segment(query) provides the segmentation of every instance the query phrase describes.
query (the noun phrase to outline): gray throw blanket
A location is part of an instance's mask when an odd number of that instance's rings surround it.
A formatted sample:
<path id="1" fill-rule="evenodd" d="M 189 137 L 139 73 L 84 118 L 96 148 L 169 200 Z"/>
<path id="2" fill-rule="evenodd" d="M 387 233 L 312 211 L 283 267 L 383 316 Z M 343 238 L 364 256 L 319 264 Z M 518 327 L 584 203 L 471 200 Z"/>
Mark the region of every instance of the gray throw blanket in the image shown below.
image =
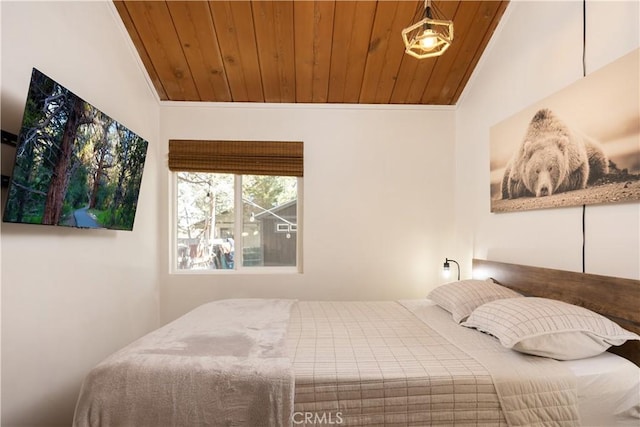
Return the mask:
<path id="1" fill-rule="evenodd" d="M 85 378 L 76 407 L 74 427 L 109 426 L 161 427 L 166 426 L 238 426 L 243 425 L 290 426 L 293 407 L 294 376 L 290 360 L 286 355 L 285 343 L 288 323 L 293 300 L 251 299 L 217 301 L 200 306 L 182 317 L 143 337 L 109 357 L 94 368 Z"/>

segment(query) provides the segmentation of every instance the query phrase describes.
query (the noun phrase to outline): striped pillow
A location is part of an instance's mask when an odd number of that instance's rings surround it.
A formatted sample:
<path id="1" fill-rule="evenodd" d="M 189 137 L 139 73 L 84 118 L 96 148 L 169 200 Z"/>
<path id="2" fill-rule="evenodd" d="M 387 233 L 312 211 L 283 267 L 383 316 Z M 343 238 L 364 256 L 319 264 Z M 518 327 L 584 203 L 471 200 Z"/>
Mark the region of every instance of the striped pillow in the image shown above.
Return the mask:
<path id="1" fill-rule="evenodd" d="M 429 293 L 427 297 L 438 305 L 451 313 L 454 321 L 459 323 L 467 318 L 475 309 L 483 304 L 502 298 L 512 298 L 522 296 L 519 293 L 497 284 L 490 279 L 484 280 L 479 280 L 471 279 L 447 283 L 436 288 Z"/>
<path id="2" fill-rule="evenodd" d="M 524 353 L 562 360 L 573 360 L 595 356 L 605 351 L 612 345 L 620 345 L 629 340 L 640 340 L 640 336 L 624 329 L 605 317 L 585 308 L 552 299 L 533 297 L 494 300 L 477 308 L 462 325 L 480 330 L 498 338 L 502 345 Z"/>

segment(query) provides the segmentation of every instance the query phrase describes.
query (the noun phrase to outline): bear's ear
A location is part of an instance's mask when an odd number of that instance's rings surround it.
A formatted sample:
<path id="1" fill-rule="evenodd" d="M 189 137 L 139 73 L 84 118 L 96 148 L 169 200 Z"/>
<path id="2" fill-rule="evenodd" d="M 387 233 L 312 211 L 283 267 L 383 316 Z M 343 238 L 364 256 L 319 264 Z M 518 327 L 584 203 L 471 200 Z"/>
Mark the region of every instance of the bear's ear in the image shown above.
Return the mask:
<path id="1" fill-rule="evenodd" d="M 569 139 L 565 136 L 558 135 L 556 139 L 556 144 L 563 154 L 566 154 L 569 144 Z"/>
<path id="2" fill-rule="evenodd" d="M 550 118 L 553 116 L 553 113 L 548 109 L 545 108 L 543 109 L 538 110 L 532 119 L 531 123 L 541 122 Z"/>

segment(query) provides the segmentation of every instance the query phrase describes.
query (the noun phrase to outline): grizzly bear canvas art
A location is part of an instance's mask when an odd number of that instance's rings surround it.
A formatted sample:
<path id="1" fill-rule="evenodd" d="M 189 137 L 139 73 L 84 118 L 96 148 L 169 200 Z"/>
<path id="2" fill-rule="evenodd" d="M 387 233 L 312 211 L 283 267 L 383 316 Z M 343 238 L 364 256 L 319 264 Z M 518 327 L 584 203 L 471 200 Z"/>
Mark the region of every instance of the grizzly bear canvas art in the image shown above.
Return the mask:
<path id="1" fill-rule="evenodd" d="M 600 145 L 569 126 L 550 109 L 544 108 L 537 111 L 530 122 L 522 142 L 505 168 L 501 189 L 503 199 L 513 199 L 521 197 L 543 197 L 562 192 L 581 189 L 608 173 L 608 159 Z"/>
<path id="2" fill-rule="evenodd" d="M 560 90 L 493 124 L 489 133 L 489 187 L 491 212 L 498 213 L 616 203 L 637 203 L 640 199 L 640 79 L 640 49 L 636 49 Z"/>

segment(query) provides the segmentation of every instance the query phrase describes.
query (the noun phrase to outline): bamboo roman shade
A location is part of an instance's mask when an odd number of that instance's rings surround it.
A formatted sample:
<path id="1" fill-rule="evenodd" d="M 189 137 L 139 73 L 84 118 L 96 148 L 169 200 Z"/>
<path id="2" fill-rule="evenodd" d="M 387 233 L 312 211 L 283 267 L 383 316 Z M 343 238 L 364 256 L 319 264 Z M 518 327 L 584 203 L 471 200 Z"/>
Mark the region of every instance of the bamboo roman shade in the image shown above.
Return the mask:
<path id="1" fill-rule="evenodd" d="M 303 142 L 297 141 L 232 141 L 210 140 L 169 140 L 168 168 L 173 171 L 226 173 L 256 175 L 294 176 L 303 177 Z"/>

